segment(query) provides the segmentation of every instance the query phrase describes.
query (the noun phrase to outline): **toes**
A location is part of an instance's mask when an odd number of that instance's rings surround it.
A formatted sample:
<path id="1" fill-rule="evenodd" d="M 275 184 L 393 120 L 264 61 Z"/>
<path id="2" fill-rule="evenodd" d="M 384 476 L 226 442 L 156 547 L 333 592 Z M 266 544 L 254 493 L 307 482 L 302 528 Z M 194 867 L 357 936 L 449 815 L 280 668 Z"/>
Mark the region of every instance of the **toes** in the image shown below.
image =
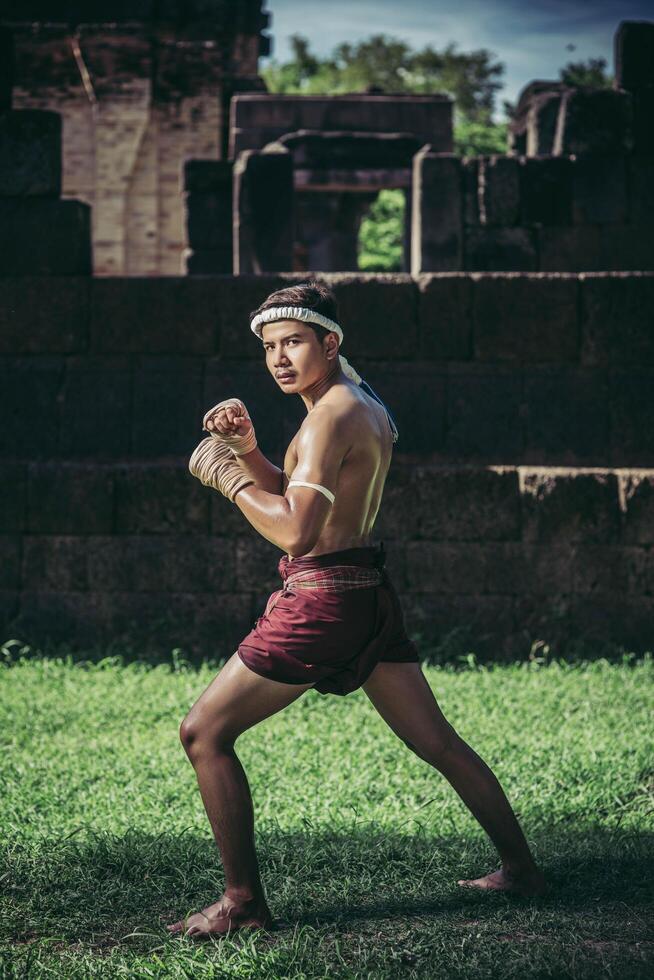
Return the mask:
<path id="1" fill-rule="evenodd" d="M 183 930 L 184 924 L 183 920 L 181 920 L 171 925 L 167 925 L 166 928 L 170 933 L 175 933 Z"/>

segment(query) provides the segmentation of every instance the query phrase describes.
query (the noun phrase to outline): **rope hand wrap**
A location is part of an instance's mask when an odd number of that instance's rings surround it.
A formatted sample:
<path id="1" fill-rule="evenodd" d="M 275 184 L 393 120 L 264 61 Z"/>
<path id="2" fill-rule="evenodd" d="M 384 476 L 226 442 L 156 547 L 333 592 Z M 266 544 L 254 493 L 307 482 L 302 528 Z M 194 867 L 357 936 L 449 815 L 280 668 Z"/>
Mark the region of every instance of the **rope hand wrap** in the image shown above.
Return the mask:
<path id="1" fill-rule="evenodd" d="M 256 482 L 243 472 L 230 447 L 217 438 L 207 437 L 201 441 L 192 454 L 189 461 L 189 471 L 205 485 L 218 490 L 233 503 L 238 491 Z"/>
<path id="2" fill-rule="evenodd" d="M 240 399 L 233 397 L 224 400 L 217 404 L 204 415 L 202 427 L 204 431 L 209 431 L 212 437 L 230 447 L 236 456 L 242 456 L 252 451 L 258 445 L 253 425 L 249 432 L 244 435 L 226 435 L 207 429 L 207 421 L 217 414 L 219 410 L 229 407 L 234 407 L 240 416 L 244 416 L 248 421 L 252 421 L 245 405 Z"/>

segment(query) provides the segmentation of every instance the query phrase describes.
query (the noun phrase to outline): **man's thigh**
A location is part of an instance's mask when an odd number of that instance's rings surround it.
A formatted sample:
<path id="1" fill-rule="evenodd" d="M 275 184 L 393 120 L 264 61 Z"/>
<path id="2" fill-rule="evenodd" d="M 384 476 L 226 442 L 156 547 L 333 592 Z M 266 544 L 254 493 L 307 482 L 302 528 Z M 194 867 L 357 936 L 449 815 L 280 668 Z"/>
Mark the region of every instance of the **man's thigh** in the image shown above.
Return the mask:
<path id="1" fill-rule="evenodd" d="M 185 719 L 195 730 L 207 735 L 217 735 L 229 739 L 236 739 L 241 733 L 266 718 L 274 714 L 299 698 L 305 691 L 314 686 L 314 682 L 307 684 L 292 684 L 282 683 L 256 674 L 241 661 L 238 654 L 234 653 L 193 705 Z"/>
<path id="2" fill-rule="evenodd" d="M 397 736 L 424 758 L 434 758 L 447 747 L 456 733 L 443 714 L 425 677 L 420 664 L 415 662 L 379 662 L 362 687 L 376 709 Z"/>

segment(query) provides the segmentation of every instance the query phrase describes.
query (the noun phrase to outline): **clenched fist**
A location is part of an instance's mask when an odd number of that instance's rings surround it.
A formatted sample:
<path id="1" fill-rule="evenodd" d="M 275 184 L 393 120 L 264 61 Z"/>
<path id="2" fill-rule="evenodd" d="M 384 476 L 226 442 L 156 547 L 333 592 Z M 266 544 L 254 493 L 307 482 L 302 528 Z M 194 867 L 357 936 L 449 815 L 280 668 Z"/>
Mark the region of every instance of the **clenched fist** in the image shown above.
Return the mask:
<path id="1" fill-rule="evenodd" d="M 219 403 L 207 412 L 203 419 L 203 429 L 210 432 L 212 437 L 228 445 L 236 456 L 240 456 L 250 452 L 257 446 L 257 442 L 252 421 L 244 404 L 239 398 L 228 398 Z"/>

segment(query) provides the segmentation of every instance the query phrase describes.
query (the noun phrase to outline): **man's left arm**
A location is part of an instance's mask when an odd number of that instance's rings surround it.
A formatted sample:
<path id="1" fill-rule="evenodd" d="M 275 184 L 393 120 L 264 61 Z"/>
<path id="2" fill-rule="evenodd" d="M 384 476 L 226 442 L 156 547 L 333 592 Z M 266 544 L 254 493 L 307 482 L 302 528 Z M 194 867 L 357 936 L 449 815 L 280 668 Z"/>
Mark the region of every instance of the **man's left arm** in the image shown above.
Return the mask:
<path id="1" fill-rule="evenodd" d="M 300 486 L 288 487 L 284 496 L 268 493 L 250 485 L 237 492 L 234 501 L 246 518 L 259 533 L 293 557 L 304 554 L 313 548 L 321 533 L 333 505 L 323 493 L 312 488 Z M 342 462 L 349 446 L 344 442 L 342 424 L 331 409 L 316 407 L 303 423 L 297 438 L 297 462 L 290 479 L 319 484 L 334 493 Z"/>

